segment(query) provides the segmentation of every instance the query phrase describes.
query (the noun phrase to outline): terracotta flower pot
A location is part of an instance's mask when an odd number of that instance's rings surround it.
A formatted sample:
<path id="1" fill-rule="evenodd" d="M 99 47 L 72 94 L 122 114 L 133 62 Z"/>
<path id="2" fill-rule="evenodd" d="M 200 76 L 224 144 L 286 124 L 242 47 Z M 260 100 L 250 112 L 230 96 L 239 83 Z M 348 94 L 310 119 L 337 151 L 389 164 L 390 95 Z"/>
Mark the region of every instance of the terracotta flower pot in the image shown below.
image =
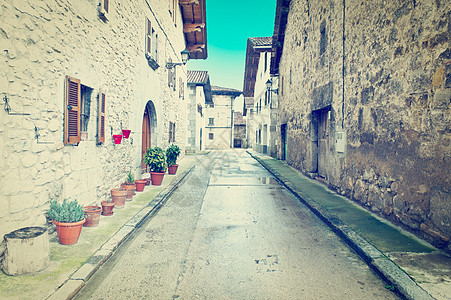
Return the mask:
<path id="1" fill-rule="evenodd" d="M 101 203 L 102 207 L 102 213 L 100 213 L 104 216 L 110 216 L 114 214 L 113 209 L 115 205 L 115 203 L 113 202 L 102 201 Z"/>
<path id="2" fill-rule="evenodd" d="M 113 135 L 114 143 L 117 144 L 121 144 L 122 136 L 123 135 Z"/>
<path id="3" fill-rule="evenodd" d="M 84 206 L 83 209 L 85 213 L 85 217 L 86 221 L 83 225 L 85 227 L 94 227 L 98 226 L 100 217 L 100 215 L 102 208 L 99 206 Z"/>
<path id="4" fill-rule="evenodd" d="M 147 181 L 146 182 L 145 185 L 148 186 L 149 186 L 151 182 L 151 178 L 150 177 L 148 178 L 143 179 Z"/>
<path id="5" fill-rule="evenodd" d="M 124 183 L 121 185 L 122 189 L 127 190 L 126 201 L 132 201 L 133 195 L 135 194 L 136 186 L 135 184 L 126 184 Z"/>
<path id="6" fill-rule="evenodd" d="M 143 191 L 146 184 L 147 180 L 143 179 L 138 179 L 140 180 L 135 180 L 136 188 L 136 192 L 141 192 Z"/>
<path id="7" fill-rule="evenodd" d="M 168 166 L 168 174 L 173 175 L 175 175 L 177 171 L 179 165 L 175 164 L 175 165 Z"/>
<path id="8" fill-rule="evenodd" d="M 111 189 L 112 202 L 114 202 L 116 208 L 122 208 L 124 207 L 127 193 L 127 191 L 120 188 L 113 188 L 115 189 Z"/>
<path id="9" fill-rule="evenodd" d="M 162 173 L 150 172 L 151 175 L 152 185 L 158 186 L 162 183 L 165 173 Z"/>
<path id="10" fill-rule="evenodd" d="M 54 220 L 53 222 L 56 226 L 59 242 L 63 245 L 71 245 L 77 243 L 82 229 L 83 224 L 85 223 L 85 219 L 82 220 L 77 222 L 68 223 L 64 222 L 59 222 Z"/>
<path id="11" fill-rule="evenodd" d="M 122 129 L 123 137 L 124 139 L 128 139 L 131 132 L 131 130 Z"/>

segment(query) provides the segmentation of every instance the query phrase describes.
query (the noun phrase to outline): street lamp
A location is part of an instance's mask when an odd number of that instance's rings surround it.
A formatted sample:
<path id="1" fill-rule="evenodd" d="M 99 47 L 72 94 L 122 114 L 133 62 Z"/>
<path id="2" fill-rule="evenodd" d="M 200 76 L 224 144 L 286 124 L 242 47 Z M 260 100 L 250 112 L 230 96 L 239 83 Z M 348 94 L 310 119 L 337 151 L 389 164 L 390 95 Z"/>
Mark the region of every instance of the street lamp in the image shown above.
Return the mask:
<path id="1" fill-rule="evenodd" d="M 271 79 L 268 79 L 266 83 L 266 85 L 267 91 L 272 92 L 276 92 L 274 93 L 278 94 L 278 88 L 276 89 L 271 89 L 272 85 L 272 83 Z"/>
<path id="2" fill-rule="evenodd" d="M 185 49 L 181 52 L 182 63 L 177 63 L 167 62 L 166 65 L 166 69 L 171 69 L 177 66 L 184 65 L 186 64 L 189 58 L 190 53 Z"/>

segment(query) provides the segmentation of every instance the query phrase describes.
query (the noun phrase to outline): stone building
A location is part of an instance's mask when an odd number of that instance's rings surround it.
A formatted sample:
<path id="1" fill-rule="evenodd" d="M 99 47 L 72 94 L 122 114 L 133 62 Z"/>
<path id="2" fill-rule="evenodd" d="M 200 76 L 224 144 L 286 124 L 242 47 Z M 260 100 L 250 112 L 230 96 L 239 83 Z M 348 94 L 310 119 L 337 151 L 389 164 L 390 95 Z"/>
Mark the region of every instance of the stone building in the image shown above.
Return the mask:
<path id="1" fill-rule="evenodd" d="M 50 199 L 76 199 L 84 205 L 97 204 L 109 197 L 110 188 L 118 187 L 130 169 L 139 178 L 144 169 L 141 164 L 143 152 L 150 146 L 166 147 L 170 143 L 176 143 L 184 150 L 187 130 L 186 67 L 181 63 L 181 52 L 185 49 L 190 52 L 190 59 L 205 59 L 207 55 L 205 17 L 205 0 L 196 1 L 124 0 L 107 1 L 87 0 L 74 1 L 62 0 L 33 1 L 29 0 L 17 1 L 5 0 L 0 6 L 0 43 L 2 47 L 0 65 L 0 92 L 9 112 L 2 110 L 0 121 L 0 179 L 0 236 L 21 227 L 45 224 L 45 213 Z M 113 143 L 112 135 L 121 134 L 121 129 L 131 129 L 131 136 L 118 144 Z"/>
<path id="2" fill-rule="evenodd" d="M 267 154 L 276 157 L 277 155 L 276 141 L 277 109 L 277 78 L 270 78 L 270 68 L 272 44 L 272 37 L 254 37 L 248 39 L 247 44 L 243 88 L 246 104 L 246 98 L 253 101 L 253 108 L 248 114 L 246 107 L 244 112 L 247 116 L 249 126 L 247 133 L 248 146 L 261 153 Z M 267 82 L 270 82 L 270 89 L 267 88 Z"/>
<path id="3" fill-rule="evenodd" d="M 243 117 L 242 113 L 238 111 L 234 111 L 233 122 L 233 148 L 245 148 L 247 147 L 246 142 L 246 121 Z"/>
<path id="4" fill-rule="evenodd" d="M 278 0 L 274 30 L 271 74 L 279 76 L 280 119 L 278 128 L 279 146 L 287 145 L 287 162 L 296 168 L 327 183 L 331 187 L 381 216 L 405 227 L 438 246 L 450 248 L 451 228 L 451 184 L 450 129 L 451 75 L 450 20 L 451 6 L 450 1 L 382 1 Z"/>
<path id="5" fill-rule="evenodd" d="M 188 71 L 187 82 L 189 102 L 188 129 L 188 139 L 186 149 L 189 152 L 194 153 L 205 149 L 205 107 L 212 104 L 212 94 L 209 76 L 207 71 Z"/>
<path id="6" fill-rule="evenodd" d="M 243 93 L 235 89 L 221 87 L 215 86 L 211 86 L 212 94 L 212 103 L 206 105 L 205 109 L 205 150 L 214 149 L 229 149 L 233 147 L 233 107 L 235 98 L 241 95 Z"/>

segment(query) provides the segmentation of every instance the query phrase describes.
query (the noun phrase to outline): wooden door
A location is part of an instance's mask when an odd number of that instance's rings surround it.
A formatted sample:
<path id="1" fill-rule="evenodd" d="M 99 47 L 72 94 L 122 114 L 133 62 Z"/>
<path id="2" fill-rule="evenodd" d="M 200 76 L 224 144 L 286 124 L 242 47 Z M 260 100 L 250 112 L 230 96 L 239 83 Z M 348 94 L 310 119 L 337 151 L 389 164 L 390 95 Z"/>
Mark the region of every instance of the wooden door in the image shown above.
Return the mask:
<path id="1" fill-rule="evenodd" d="M 147 149 L 151 147 L 151 130 L 150 115 L 147 108 L 146 109 L 144 113 L 142 127 L 142 158 L 143 158 L 147 151 Z M 142 173 L 146 173 L 147 171 L 147 166 L 143 161 L 142 163 Z"/>
<path id="2" fill-rule="evenodd" d="M 328 145 L 329 127 L 328 117 L 329 111 L 327 110 L 323 110 L 319 112 L 318 129 L 318 175 L 322 177 L 326 178 L 327 173 L 326 166 L 326 162 Z"/>

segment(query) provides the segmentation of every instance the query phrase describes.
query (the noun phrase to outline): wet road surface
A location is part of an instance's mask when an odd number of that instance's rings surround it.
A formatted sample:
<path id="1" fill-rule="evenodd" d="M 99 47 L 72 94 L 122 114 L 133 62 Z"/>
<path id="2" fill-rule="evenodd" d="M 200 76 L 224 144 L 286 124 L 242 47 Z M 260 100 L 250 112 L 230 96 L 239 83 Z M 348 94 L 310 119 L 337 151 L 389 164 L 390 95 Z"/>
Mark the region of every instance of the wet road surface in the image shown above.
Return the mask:
<path id="1" fill-rule="evenodd" d="M 202 157 L 192 172 L 172 195 L 158 213 L 141 227 L 89 281 L 76 299 L 286 299 L 397 299 L 396 295 L 385 288 L 385 283 L 371 271 L 367 265 L 326 226 L 276 182 L 257 162 L 244 152 L 231 150 L 214 152 Z"/>

